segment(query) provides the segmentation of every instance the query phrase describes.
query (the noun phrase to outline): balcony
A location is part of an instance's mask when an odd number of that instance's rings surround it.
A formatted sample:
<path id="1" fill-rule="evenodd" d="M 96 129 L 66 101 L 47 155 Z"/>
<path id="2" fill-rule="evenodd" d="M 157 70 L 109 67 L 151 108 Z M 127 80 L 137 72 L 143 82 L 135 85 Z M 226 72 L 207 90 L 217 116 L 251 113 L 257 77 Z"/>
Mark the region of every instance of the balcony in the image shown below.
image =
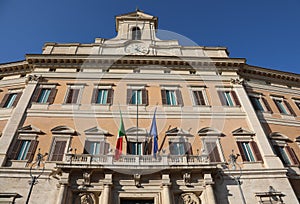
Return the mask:
<path id="1" fill-rule="evenodd" d="M 115 160 L 113 154 L 103 155 L 78 154 L 66 154 L 65 160 L 57 163 L 57 167 L 76 168 L 76 167 L 81 168 L 84 166 L 84 168 L 108 168 L 112 169 L 117 168 L 131 167 L 140 168 L 158 168 L 175 167 L 179 166 L 183 167 L 208 166 L 215 166 L 216 164 L 210 163 L 208 157 L 204 155 L 168 155 L 166 154 L 162 155 L 158 155 L 156 158 L 152 155 L 121 155 L 119 159 Z"/>

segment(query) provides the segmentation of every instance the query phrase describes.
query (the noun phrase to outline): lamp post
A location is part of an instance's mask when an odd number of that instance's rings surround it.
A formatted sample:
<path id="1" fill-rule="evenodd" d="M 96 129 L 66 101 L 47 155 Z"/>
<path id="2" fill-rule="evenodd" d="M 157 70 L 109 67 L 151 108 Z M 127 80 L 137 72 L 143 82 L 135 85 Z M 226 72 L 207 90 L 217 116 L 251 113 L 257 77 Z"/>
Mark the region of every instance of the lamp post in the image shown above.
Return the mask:
<path id="1" fill-rule="evenodd" d="M 26 204 L 30 203 L 29 202 L 30 197 L 32 192 L 33 186 L 38 183 L 38 180 L 37 180 L 43 173 L 45 168 L 44 157 L 48 155 L 48 153 L 45 153 L 43 156 L 40 152 L 40 148 L 39 147 L 37 157 L 35 162 L 31 164 L 30 169 L 30 174 L 31 180 L 29 181 L 30 187 L 30 189 L 27 197 Z M 42 170 L 37 174 L 33 175 L 33 169 L 40 170 Z"/>
<path id="2" fill-rule="evenodd" d="M 240 166 L 237 162 L 236 163 L 237 158 L 241 155 L 237 154 L 235 156 L 234 151 L 233 149 L 232 152 L 229 156 L 229 162 L 228 166 L 231 167 L 232 170 L 236 170 L 236 166 L 238 166 L 240 173 L 239 171 L 239 176 L 235 176 L 231 174 L 230 173 L 230 167 L 229 170 L 229 174 L 233 177 L 237 184 L 239 188 L 239 190 L 242 200 L 242 204 L 246 204 L 245 198 L 241 187 L 241 183 L 240 179 L 242 174 L 242 170 Z"/>

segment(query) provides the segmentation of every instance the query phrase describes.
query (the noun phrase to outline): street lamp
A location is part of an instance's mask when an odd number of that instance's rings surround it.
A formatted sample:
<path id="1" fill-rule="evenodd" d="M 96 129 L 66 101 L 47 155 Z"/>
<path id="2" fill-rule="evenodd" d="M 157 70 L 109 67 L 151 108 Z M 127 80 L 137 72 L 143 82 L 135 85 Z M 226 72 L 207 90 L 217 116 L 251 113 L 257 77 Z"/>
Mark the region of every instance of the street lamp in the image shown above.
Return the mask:
<path id="1" fill-rule="evenodd" d="M 242 174 L 242 170 L 239 164 L 236 162 L 238 157 L 241 155 L 238 154 L 234 155 L 234 150 L 232 150 L 232 152 L 229 156 L 229 162 L 228 166 L 231 167 L 232 170 L 236 170 L 237 165 L 239 169 L 239 171 L 240 171 L 238 176 L 233 176 L 235 175 L 230 174 L 230 168 L 228 168 L 229 170 L 229 174 L 233 177 L 237 184 L 239 188 L 239 190 L 242 200 L 242 204 L 246 204 L 245 198 L 241 187 L 241 183 L 240 179 Z"/>
<path id="2" fill-rule="evenodd" d="M 38 180 L 37 180 L 43 173 L 45 168 L 44 157 L 48 155 L 48 153 L 45 153 L 43 156 L 40 152 L 40 148 L 39 147 L 37 157 L 35 162 L 31 164 L 30 169 L 30 174 L 31 180 L 29 181 L 30 187 L 30 189 L 27 197 L 26 204 L 30 203 L 29 202 L 30 197 L 32 192 L 33 186 L 38 183 Z M 32 169 L 38 170 L 40 170 L 41 171 L 37 174 L 33 175 Z"/>

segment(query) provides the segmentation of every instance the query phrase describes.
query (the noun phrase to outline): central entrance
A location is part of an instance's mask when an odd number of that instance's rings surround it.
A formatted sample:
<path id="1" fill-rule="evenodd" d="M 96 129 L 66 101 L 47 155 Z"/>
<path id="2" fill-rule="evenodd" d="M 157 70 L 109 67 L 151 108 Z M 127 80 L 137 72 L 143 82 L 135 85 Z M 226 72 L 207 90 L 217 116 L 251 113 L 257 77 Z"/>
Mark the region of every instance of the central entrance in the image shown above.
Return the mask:
<path id="1" fill-rule="evenodd" d="M 125 199 L 121 199 L 121 203 L 119 204 L 154 204 L 154 199 L 143 200 L 139 200 Z"/>

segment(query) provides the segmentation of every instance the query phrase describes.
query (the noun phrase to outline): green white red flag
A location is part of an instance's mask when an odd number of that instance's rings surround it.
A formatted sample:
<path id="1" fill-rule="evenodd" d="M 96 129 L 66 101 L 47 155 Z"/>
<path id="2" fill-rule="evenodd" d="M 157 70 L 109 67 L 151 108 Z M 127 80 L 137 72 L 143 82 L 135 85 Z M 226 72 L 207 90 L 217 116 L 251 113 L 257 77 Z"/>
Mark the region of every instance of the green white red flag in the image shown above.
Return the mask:
<path id="1" fill-rule="evenodd" d="M 123 142 L 123 136 L 126 136 L 126 134 L 123 121 L 122 114 L 120 110 L 120 124 L 118 132 L 118 136 L 116 146 L 115 155 L 115 159 L 117 160 L 119 159 L 121 154 L 122 154 Z"/>

